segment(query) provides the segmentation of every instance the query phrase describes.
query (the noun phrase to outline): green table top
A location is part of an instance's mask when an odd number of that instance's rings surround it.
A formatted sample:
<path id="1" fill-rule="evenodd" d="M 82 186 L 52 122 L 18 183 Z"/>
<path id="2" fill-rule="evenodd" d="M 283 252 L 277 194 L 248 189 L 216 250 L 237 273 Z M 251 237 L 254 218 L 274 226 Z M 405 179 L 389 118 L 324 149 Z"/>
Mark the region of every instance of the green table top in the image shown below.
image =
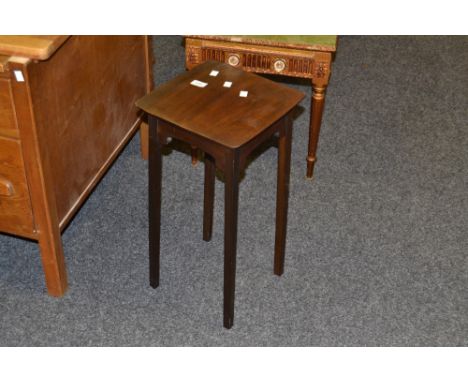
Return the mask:
<path id="1" fill-rule="evenodd" d="M 250 44 L 265 45 L 294 48 L 311 50 L 336 51 L 337 36 L 333 35 L 212 35 L 210 36 L 186 36 L 189 37 L 194 37 L 206 39 L 218 40 L 236 42 Z"/>

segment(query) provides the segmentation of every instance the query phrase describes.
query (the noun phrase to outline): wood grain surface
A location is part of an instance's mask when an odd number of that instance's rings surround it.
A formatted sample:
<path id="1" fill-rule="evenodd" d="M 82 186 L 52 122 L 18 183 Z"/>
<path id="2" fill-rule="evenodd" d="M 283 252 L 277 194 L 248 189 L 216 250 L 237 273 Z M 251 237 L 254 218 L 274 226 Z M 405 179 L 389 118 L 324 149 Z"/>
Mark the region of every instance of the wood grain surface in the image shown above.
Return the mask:
<path id="1" fill-rule="evenodd" d="M 0 55 L 5 55 L 26 57 L 39 60 L 47 60 L 70 36 L 38 35 L 0 35 Z"/>
<path id="2" fill-rule="evenodd" d="M 20 144 L 18 140 L 0 137 L 0 231 L 15 234 L 19 233 L 32 238 L 34 229 L 33 217 L 22 155 Z"/>
<path id="3" fill-rule="evenodd" d="M 145 43 L 142 36 L 72 36 L 64 46 L 49 60 L 30 66 L 30 86 L 36 112 L 36 123 L 41 133 L 40 139 L 51 164 L 51 168 L 59 221 L 69 220 L 71 210 L 75 211 L 79 204 L 91 191 L 90 184 L 95 185 L 99 179 L 96 174 L 102 174 L 110 164 L 109 158 L 116 155 L 115 148 L 120 148 L 125 144 L 136 129 L 140 113 L 134 105 L 136 100 L 146 93 Z"/>
<path id="4" fill-rule="evenodd" d="M 4 136 L 9 137 L 18 138 L 18 131 L 17 127 L 12 99 L 11 84 L 9 79 L 0 78 L 0 136 Z"/>
<path id="5" fill-rule="evenodd" d="M 137 105 L 150 114 L 155 115 L 167 121 L 222 145 L 234 148 L 238 147 L 248 142 L 291 110 L 305 96 L 301 92 L 258 76 L 233 68 L 227 64 L 209 61 L 185 73 L 155 89 L 151 94 L 138 101 Z M 206 83 L 207 87 L 201 88 L 191 85 L 193 78 Z M 223 86 L 225 80 L 233 83 L 229 89 Z M 244 98 L 239 96 L 241 91 L 248 91 L 248 96 Z M 216 70 L 220 73 L 215 77 L 210 76 L 211 70 Z"/>

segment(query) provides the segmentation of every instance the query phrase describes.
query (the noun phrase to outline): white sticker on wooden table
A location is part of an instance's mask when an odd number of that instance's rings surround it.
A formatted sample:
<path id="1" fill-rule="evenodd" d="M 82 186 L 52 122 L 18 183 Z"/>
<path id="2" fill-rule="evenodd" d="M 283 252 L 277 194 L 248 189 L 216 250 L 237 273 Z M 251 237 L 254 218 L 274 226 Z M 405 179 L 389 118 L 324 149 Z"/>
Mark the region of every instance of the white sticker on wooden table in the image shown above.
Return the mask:
<path id="1" fill-rule="evenodd" d="M 193 80 L 190 84 L 197 87 L 203 88 L 207 86 L 209 84 L 198 80 Z"/>
<path id="2" fill-rule="evenodd" d="M 225 81 L 223 85 L 223 87 L 230 88 L 232 86 L 232 82 L 228 81 Z"/>
<path id="3" fill-rule="evenodd" d="M 212 70 L 209 75 L 213 77 L 216 77 L 219 73 L 220 72 L 216 70 Z"/>
<path id="4" fill-rule="evenodd" d="M 21 70 L 14 70 L 14 74 L 17 82 L 24 82 L 24 78 L 23 74 Z"/>
<path id="5" fill-rule="evenodd" d="M 240 90 L 239 96 L 242 97 L 247 97 L 248 95 L 248 91 L 243 91 L 245 90 L 241 91 Z"/>

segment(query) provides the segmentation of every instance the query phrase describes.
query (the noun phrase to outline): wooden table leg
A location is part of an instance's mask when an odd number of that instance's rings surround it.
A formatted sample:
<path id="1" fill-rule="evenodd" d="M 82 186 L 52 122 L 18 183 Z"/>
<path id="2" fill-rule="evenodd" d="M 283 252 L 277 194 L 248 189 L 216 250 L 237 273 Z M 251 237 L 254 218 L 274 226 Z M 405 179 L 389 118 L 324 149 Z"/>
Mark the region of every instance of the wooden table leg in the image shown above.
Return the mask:
<path id="1" fill-rule="evenodd" d="M 146 93 L 149 94 L 152 90 L 154 86 L 153 72 L 154 58 L 153 54 L 152 37 L 150 36 L 144 36 L 145 56 L 146 83 Z M 148 160 L 149 152 L 148 154 L 149 138 L 148 122 L 145 120 L 141 122 L 140 131 L 140 145 L 141 155 L 144 160 Z"/>
<path id="2" fill-rule="evenodd" d="M 313 84 L 313 93 L 311 101 L 311 113 L 310 117 L 309 140 L 307 162 L 307 177 L 312 179 L 313 175 L 314 167 L 316 160 L 316 154 L 318 143 L 321 125 L 325 96 L 326 85 L 322 85 L 318 86 Z"/>
<path id="3" fill-rule="evenodd" d="M 204 200 L 203 223 L 203 240 L 210 241 L 212 236 L 213 218 L 214 203 L 215 187 L 215 166 L 214 159 L 209 155 L 205 153 L 205 170 L 204 193 Z"/>
<path id="4" fill-rule="evenodd" d="M 226 181 L 225 188 L 225 207 L 224 262 L 224 315 L 223 319 L 225 328 L 231 328 L 233 324 L 234 314 L 235 283 L 236 263 L 237 230 L 238 208 L 239 180 L 239 159 L 237 153 L 232 153 L 226 161 L 228 164 L 225 174 Z"/>
<path id="5" fill-rule="evenodd" d="M 64 259 L 62 241 L 59 227 L 58 224 L 54 226 L 50 225 L 46 226 L 39 234 L 39 245 L 41 253 L 41 258 L 43 266 L 48 293 L 52 296 L 59 297 L 63 295 L 67 289 L 67 277 Z"/>
<path id="6" fill-rule="evenodd" d="M 274 273 L 279 276 L 283 274 L 284 268 L 284 264 L 287 224 L 288 205 L 289 189 L 290 167 L 292 136 L 292 125 L 291 120 L 288 116 L 284 118 L 284 125 L 280 133 L 278 145 L 278 158 L 277 191 L 276 214 L 275 252 L 274 263 Z"/>
<path id="7" fill-rule="evenodd" d="M 198 157 L 199 151 L 197 147 L 193 145 L 191 145 L 191 161 L 193 166 L 197 165 L 198 161 Z"/>
<path id="8" fill-rule="evenodd" d="M 162 146 L 157 133 L 158 122 L 156 118 L 150 116 L 149 125 L 149 175 L 149 237 L 149 253 L 150 275 L 150 285 L 154 288 L 158 287 L 159 283 L 160 269 L 160 234 L 161 212 L 161 192 L 162 170 Z"/>
<path id="9" fill-rule="evenodd" d="M 149 134 L 148 128 L 148 124 L 144 121 L 142 121 L 140 127 L 140 147 L 141 155 L 144 160 L 148 160 L 148 155 L 149 157 L 148 150 L 149 142 L 149 138 L 148 134 Z"/>
<path id="10" fill-rule="evenodd" d="M 64 295 L 68 287 L 66 270 L 58 218 L 54 188 L 52 181 L 51 168 L 47 154 L 47 142 L 41 141 L 33 116 L 32 109 L 31 93 L 29 79 L 28 63 L 17 63 L 11 62 L 10 71 L 18 71 L 24 75 L 25 81 L 11 81 L 12 94 L 14 99 L 16 118 L 21 136 L 21 144 L 24 157 L 25 168 L 31 193 L 30 194 L 36 227 L 38 231 L 38 238 L 48 294 L 57 297 Z"/>

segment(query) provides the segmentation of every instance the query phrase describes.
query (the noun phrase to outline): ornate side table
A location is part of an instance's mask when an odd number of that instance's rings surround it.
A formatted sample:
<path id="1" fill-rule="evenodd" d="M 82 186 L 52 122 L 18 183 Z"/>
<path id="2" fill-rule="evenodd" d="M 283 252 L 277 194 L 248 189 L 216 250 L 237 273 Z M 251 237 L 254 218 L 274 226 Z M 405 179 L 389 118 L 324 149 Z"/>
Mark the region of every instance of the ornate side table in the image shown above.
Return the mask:
<path id="1" fill-rule="evenodd" d="M 186 37 L 185 45 L 186 53 L 186 68 L 190 69 L 199 64 L 208 60 L 214 60 L 227 63 L 232 66 L 251 72 L 273 74 L 311 79 L 313 92 L 311 103 L 311 109 L 307 163 L 307 177 L 312 178 L 315 163 L 325 97 L 325 91 L 329 81 L 333 55 L 336 50 L 337 40 L 336 36 L 253 35 L 209 36 L 191 35 Z M 191 158 L 195 158 L 194 151 Z"/>

